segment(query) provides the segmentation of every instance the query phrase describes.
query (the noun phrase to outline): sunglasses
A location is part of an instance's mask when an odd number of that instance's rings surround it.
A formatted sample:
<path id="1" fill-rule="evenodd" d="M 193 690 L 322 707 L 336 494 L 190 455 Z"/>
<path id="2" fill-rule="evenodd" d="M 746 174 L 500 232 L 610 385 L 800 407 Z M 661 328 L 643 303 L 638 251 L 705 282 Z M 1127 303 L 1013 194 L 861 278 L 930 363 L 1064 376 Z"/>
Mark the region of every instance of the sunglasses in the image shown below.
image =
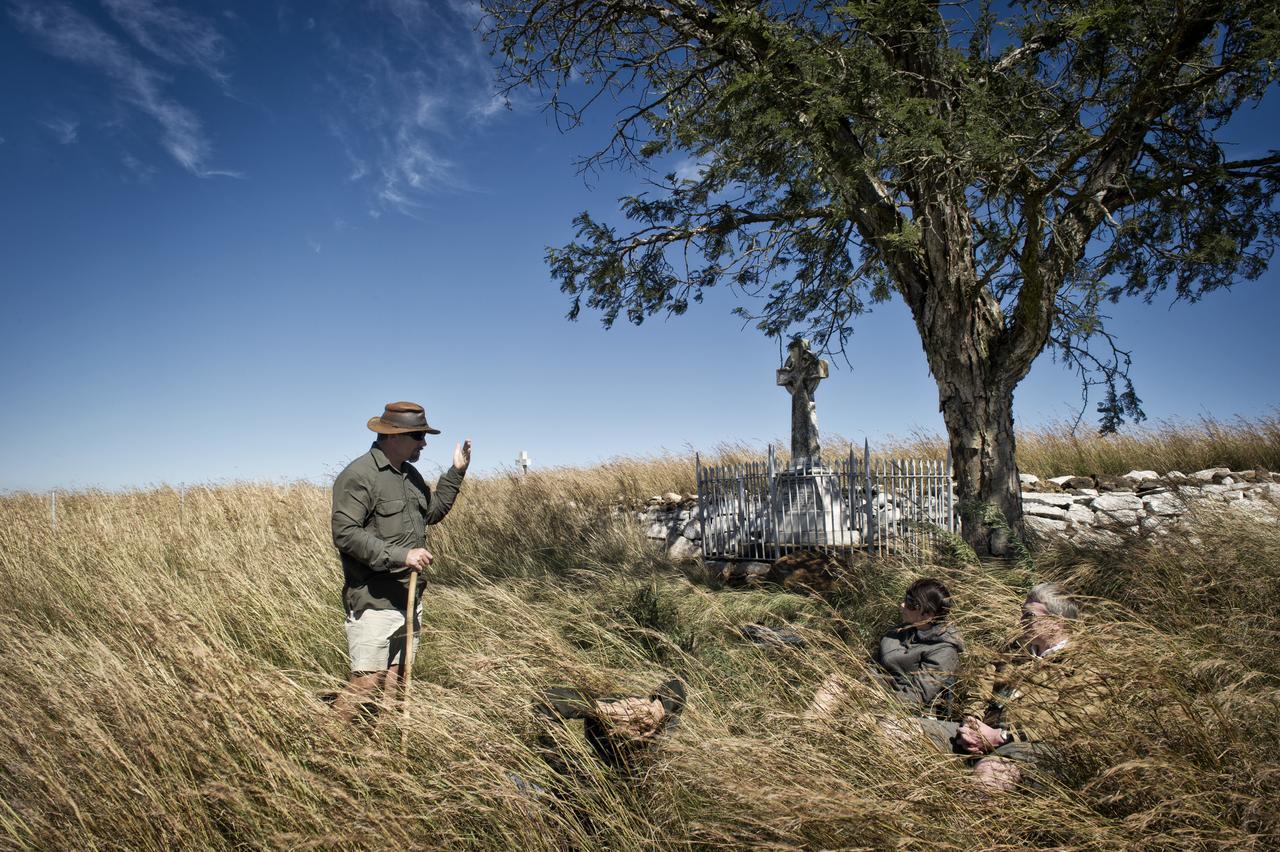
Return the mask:
<path id="1" fill-rule="evenodd" d="M 415 432 L 401 433 L 416 441 L 425 441 L 428 433 L 424 431 L 419 431 Z"/>
<path id="2" fill-rule="evenodd" d="M 903 604 L 906 608 L 913 609 L 917 609 L 919 608 L 917 600 L 911 595 L 907 595 L 904 599 Z"/>

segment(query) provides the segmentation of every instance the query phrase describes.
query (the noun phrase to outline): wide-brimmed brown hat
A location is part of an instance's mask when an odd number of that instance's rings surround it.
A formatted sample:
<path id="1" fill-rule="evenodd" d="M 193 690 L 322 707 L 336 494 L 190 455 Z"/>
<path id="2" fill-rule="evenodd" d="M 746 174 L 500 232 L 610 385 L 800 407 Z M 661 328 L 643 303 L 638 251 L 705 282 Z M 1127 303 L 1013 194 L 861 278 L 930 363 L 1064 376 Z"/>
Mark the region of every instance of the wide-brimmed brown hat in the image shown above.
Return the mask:
<path id="1" fill-rule="evenodd" d="M 440 434 L 440 430 L 431 427 L 427 422 L 424 409 L 416 403 L 404 401 L 387 403 L 382 416 L 370 418 L 367 425 L 370 430 L 382 434 L 400 434 L 412 432 L 425 432 L 431 434 Z"/>

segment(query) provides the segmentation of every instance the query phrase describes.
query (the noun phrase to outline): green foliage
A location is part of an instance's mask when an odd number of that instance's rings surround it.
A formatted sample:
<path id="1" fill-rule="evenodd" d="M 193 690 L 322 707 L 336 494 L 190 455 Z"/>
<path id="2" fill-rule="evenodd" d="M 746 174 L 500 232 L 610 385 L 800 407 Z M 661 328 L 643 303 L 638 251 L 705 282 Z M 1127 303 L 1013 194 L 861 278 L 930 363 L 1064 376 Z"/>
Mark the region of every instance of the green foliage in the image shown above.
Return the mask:
<path id="1" fill-rule="evenodd" d="M 1026 2 L 993 10 L 990 3 L 859 2 L 654 4 L 637 0 L 556 0 L 537 4 L 484 0 L 494 50 L 504 61 L 507 85 L 549 91 L 553 108 L 573 123 L 603 94 L 623 103 L 612 140 L 583 167 L 622 162 L 647 168 L 682 152 L 700 164 L 698 178 L 658 180 L 650 192 L 621 199 L 625 229 L 582 213 L 573 242 L 547 251 L 549 269 L 571 301 L 570 317 L 590 308 L 609 326 L 621 317 L 636 325 L 656 314 L 681 315 L 711 287 L 728 283 L 746 297 L 739 311 L 772 336 L 803 330 L 830 348 L 841 348 L 868 305 L 899 293 L 913 312 L 934 373 L 972 344 L 1000 380 L 991 395 L 1010 391 L 1046 346 L 1079 372 L 1086 388 L 1100 386 L 1099 417 L 1104 432 L 1143 415 L 1128 374 L 1129 356 L 1106 331 L 1100 305 L 1127 295 L 1152 300 L 1164 293 L 1188 301 L 1261 274 L 1280 239 L 1280 212 L 1274 203 L 1280 164 L 1276 150 L 1234 159 L 1224 128 L 1232 116 L 1274 94 L 1280 25 L 1274 4 L 1257 0 Z M 958 317 L 955 325 L 936 323 L 939 315 Z"/>

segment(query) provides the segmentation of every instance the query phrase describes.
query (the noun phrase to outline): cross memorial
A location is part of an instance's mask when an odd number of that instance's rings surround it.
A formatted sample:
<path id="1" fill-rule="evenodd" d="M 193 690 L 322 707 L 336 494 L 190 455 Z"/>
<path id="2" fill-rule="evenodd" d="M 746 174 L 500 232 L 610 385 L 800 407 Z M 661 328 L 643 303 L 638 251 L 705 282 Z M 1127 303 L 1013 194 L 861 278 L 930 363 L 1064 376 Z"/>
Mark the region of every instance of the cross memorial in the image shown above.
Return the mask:
<path id="1" fill-rule="evenodd" d="M 515 461 L 522 468 L 522 472 L 527 475 L 528 467 L 530 463 L 530 458 L 526 451 L 522 450 Z"/>
<path id="2" fill-rule="evenodd" d="M 788 347 L 789 355 L 782 368 L 777 371 L 777 385 L 786 387 L 792 398 L 791 451 L 793 467 L 804 468 L 820 465 L 820 452 L 816 408 L 814 396 L 818 383 L 829 376 L 829 364 L 810 351 L 810 341 L 795 336 Z"/>

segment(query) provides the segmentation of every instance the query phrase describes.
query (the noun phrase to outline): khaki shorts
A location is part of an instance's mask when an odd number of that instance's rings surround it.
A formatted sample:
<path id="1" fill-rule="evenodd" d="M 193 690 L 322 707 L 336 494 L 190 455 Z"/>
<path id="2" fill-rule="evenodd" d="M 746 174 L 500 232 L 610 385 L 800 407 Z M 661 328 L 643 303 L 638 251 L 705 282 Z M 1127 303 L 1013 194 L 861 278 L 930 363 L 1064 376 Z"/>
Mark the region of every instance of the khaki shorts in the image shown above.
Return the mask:
<path id="1" fill-rule="evenodd" d="M 372 672 L 385 670 L 393 665 L 400 664 L 404 645 L 405 616 L 403 612 L 394 609 L 388 610 L 366 609 L 357 614 L 348 612 L 345 625 L 352 672 Z M 413 645 L 415 654 L 418 650 L 422 611 L 420 606 L 415 613 Z"/>

